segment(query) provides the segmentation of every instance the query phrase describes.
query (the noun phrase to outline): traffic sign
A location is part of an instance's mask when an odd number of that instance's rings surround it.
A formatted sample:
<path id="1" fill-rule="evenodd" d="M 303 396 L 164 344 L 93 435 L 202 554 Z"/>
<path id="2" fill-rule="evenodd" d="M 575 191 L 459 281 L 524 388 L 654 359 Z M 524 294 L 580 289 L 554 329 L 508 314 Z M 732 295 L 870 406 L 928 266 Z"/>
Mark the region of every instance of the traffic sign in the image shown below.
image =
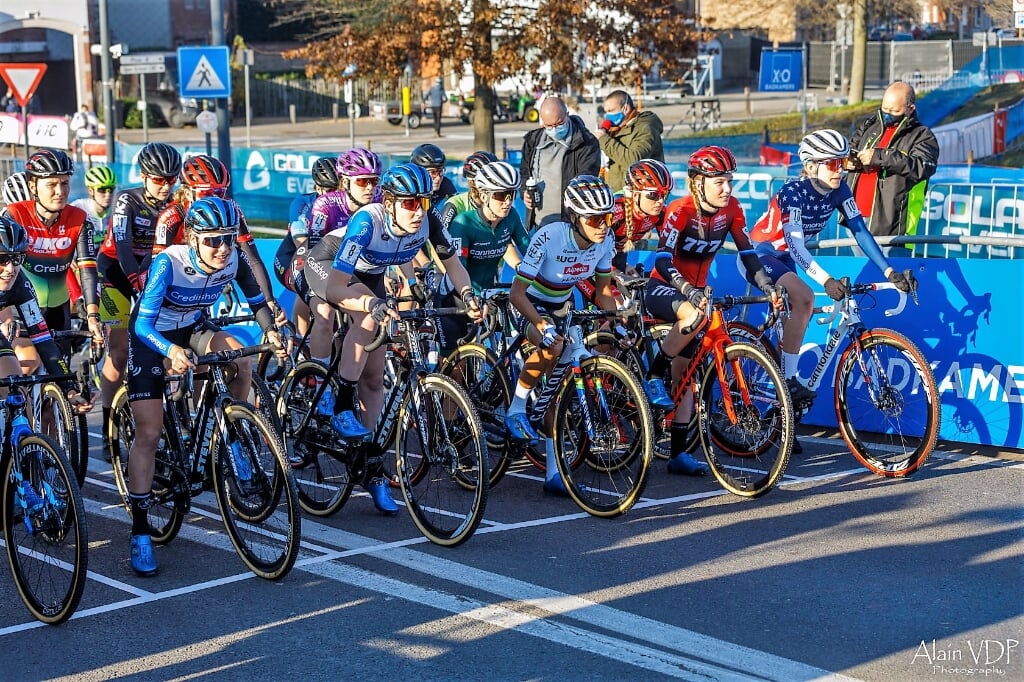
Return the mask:
<path id="1" fill-rule="evenodd" d="M 19 105 L 25 108 L 47 69 L 47 63 L 6 63 L 0 65 L 0 75 L 9 87 Z"/>
<path id="2" fill-rule="evenodd" d="M 122 64 L 120 68 L 120 74 L 125 75 L 160 73 L 166 73 L 166 68 L 164 63 L 154 64 L 150 63 L 134 64 Z"/>
<path id="3" fill-rule="evenodd" d="M 120 59 L 121 66 L 128 65 L 165 65 L 165 59 L 164 54 L 159 53 L 137 54 L 123 55 Z"/>
<path id="4" fill-rule="evenodd" d="M 202 47 L 178 47 L 179 85 L 180 96 L 211 99 L 231 97 L 230 54 L 227 46 L 206 46 Z"/>
<path id="5" fill-rule="evenodd" d="M 197 114 L 195 121 L 197 127 L 201 132 L 209 134 L 217 130 L 217 117 L 215 113 L 207 110 Z"/>
<path id="6" fill-rule="evenodd" d="M 1015 20 L 1014 27 L 1018 29 L 1024 28 L 1024 11 L 1015 11 L 1014 16 Z"/>
<path id="7" fill-rule="evenodd" d="M 776 50 L 767 48 L 762 51 L 760 67 L 759 90 L 763 92 L 798 92 L 802 87 L 803 78 L 802 59 L 802 51 L 793 49 L 785 50 Z"/>
<path id="8" fill-rule="evenodd" d="M 1012 8 L 1015 13 L 1024 12 L 1024 0 L 1012 0 Z"/>

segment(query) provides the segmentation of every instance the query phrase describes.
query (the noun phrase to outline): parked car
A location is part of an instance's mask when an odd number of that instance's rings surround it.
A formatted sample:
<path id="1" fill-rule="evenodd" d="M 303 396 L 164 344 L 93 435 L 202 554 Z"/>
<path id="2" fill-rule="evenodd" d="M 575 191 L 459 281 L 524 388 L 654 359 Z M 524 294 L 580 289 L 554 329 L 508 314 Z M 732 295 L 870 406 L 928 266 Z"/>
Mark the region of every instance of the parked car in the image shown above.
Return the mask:
<path id="1" fill-rule="evenodd" d="M 193 125 L 200 110 L 198 102 L 195 98 L 180 97 L 177 92 L 170 90 L 159 90 L 145 93 L 150 113 L 160 119 L 157 123 L 162 123 L 174 128 L 181 128 L 186 125 Z"/>
<path id="2" fill-rule="evenodd" d="M 402 125 L 404 121 L 401 102 L 397 100 L 388 101 L 376 100 L 369 101 L 370 115 L 375 118 L 387 121 L 393 125 Z M 416 130 L 425 121 L 432 120 L 432 113 L 430 109 L 421 105 L 423 104 L 412 102 L 408 119 L 409 127 Z"/>

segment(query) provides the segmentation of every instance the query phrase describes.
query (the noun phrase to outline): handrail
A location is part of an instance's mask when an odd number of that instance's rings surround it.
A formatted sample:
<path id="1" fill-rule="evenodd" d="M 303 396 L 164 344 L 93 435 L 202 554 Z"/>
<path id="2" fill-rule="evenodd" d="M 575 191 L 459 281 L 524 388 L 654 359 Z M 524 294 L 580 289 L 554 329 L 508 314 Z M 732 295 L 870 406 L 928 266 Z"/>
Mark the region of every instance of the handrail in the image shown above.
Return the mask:
<path id="1" fill-rule="evenodd" d="M 1024 248 L 1024 236 L 1010 235 L 995 236 L 991 235 L 901 235 L 899 236 L 876 236 L 875 241 L 882 246 L 901 246 L 907 244 L 950 244 L 994 246 Z M 833 238 L 808 243 L 808 247 L 814 249 L 850 247 L 858 245 L 855 238 Z"/>

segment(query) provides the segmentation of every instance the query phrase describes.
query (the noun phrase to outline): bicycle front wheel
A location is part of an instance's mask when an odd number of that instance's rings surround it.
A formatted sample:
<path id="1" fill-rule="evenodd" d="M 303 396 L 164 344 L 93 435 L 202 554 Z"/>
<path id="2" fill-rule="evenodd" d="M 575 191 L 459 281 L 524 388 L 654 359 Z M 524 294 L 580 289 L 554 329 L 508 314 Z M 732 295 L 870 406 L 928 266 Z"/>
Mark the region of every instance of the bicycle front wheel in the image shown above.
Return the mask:
<path id="1" fill-rule="evenodd" d="M 73 409 L 62 388 L 55 384 L 46 384 L 42 387 L 41 424 L 37 425 L 39 432 L 49 437 L 66 453 L 76 475 L 76 479 L 80 488 L 84 483 L 88 465 L 88 436 L 86 416 Z"/>
<path id="2" fill-rule="evenodd" d="M 756 498 L 770 491 L 781 479 L 788 464 L 793 442 L 795 424 L 791 399 L 778 367 L 762 350 L 745 342 L 736 342 L 727 346 L 720 372 L 713 363 L 705 373 L 701 382 L 699 406 L 699 434 L 708 464 L 719 483 L 729 492 L 744 497 Z"/>
<path id="3" fill-rule="evenodd" d="M 605 356 L 594 356 L 580 362 L 580 384 L 572 372 L 568 372 L 559 389 L 552 435 L 559 472 L 570 496 L 583 510 L 595 516 L 614 517 L 627 512 L 640 497 L 646 484 L 654 445 L 654 429 L 647 399 L 634 375 L 619 362 Z"/>
<path id="4" fill-rule="evenodd" d="M 417 379 L 404 398 L 396 430 L 396 465 L 404 498 L 414 523 L 430 541 L 443 546 L 457 546 L 470 538 L 483 518 L 489 486 L 486 459 L 487 447 L 478 415 L 466 393 L 451 378 L 435 373 Z"/>
<path id="5" fill-rule="evenodd" d="M 864 332 L 844 352 L 838 364 L 835 386 L 835 403 L 840 431 L 854 456 L 872 472 L 885 477 L 906 477 L 918 470 L 933 451 L 941 422 L 939 394 L 935 378 L 927 359 L 909 339 L 900 333 L 886 329 L 875 329 Z"/>
<path id="6" fill-rule="evenodd" d="M 59 624 L 70 618 L 79 604 L 86 581 L 88 562 L 88 541 L 84 505 L 75 475 L 65 455 L 53 441 L 42 435 L 28 435 L 21 439 L 14 457 L 9 459 L 4 474 L 3 516 L 7 553 L 16 586 L 23 602 L 37 620 L 50 624 Z M 30 508 L 24 495 L 21 481 L 29 482 L 41 501 Z"/>
<path id="7" fill-rule="evenodd" d="M 300 508 L 294 478 L 290 467 L 269 424 L 250 406 L 235 402 L 224 408 L 228 439 L 222 440 L 219 431 L 215 432 L 210 447 L 215 456 L 214 469 L 214 486 L 226 531 L 243 562 L 259 577 L 276 581 L 286 576 L 297 558 L 301 536 Z"/>

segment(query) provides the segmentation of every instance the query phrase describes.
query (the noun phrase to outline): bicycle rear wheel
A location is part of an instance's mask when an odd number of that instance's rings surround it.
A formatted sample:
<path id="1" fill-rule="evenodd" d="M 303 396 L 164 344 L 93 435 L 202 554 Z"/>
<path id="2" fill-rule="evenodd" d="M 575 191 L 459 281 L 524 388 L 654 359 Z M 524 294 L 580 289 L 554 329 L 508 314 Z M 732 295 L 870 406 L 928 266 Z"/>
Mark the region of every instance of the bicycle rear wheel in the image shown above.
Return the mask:
<path id="1" fill-rule="evenodd" d="M 41 424 L 37 425 L 37 430 L 52 439 L 66 453 L 74 471 L 80 488 L 84 483 L 88 465 L 88 435 L 86 417 L 72 408 L 61 387 L 55 384 L 46 384 L 41 387 Z"/>
<path id="2" fill-rule="evenodd" d="M 440 369 L 441 373 L 451 378 L 464 389 L 476 409 L 483 428 L 487 450 L 487 466 L 489 473 L 489 483 L 492 487 L 499 482 L 509 467 L 511 458 L 509 439 L 504 419 L 512 397 L 512 390 L 505 374 L 497 365 L 497 359 L 492 352 L 482 345 L 468 344 L 459 347 L 445 359 Z"/>
<path id="3" fill-rule="evenodd" d="M 846 348 L 838 363 L 835 386 L 835 403 L 840 431 L 854 456 L 872 472 L 884 477 L 906 477 L 918 470 L 934 450 L 941 419 L 941 405 L 936 381 L 927 359 L 909 339 L 900 333 L 886 329 L 874 329 L 862 333 L 855 343 Z"/>
<path id="4" fill-rule="evenodd" d="M 568 371 L 558 393 L 552 435 L 559 472 L 570 496 L 582 509 L 595 516 L 614 517 L 627 512 L 639 498 L 646 484 L 653 451 L 653 428 L 650 409 L 646 397 L 632 373 L 618 361 L 604 356 L 595 356 L 581 361 L 582 388 L 578 388 L 573 373 Z"/>
<path id="5" fill-rule="evenodd" d="M 88 537 L 84 505 L 74 472 L 65 455 L 51 439 L 37 434 L 22 437 L 15 456 L 9 459 L 4 471 L 3 518 L 7 554 L 17 589 L 26 606 L 36 619 L 49 624 L 59 624 L 70 618 L 79 604 L 87 578 L 88 558 Z M 44 502 L 39 509 L 28 510 L 19 485 L 22 480 L 29 482 Z"/>
<path id="6" fill-rule="evenodd" d="M 705 373 L 700 384 L 699 417 L 699 436 L 710 468 L 722 486 L 735 495 L 754 498 L 766 494 L 781 480 L 789 461 L 795 428 L 791 399 L 778 367 L 761 349 L 744 342 L 735 342 L 726 348 L 721 377 L 713 364 Z M 735 418 L 729 415 L 730 406 Z"/>
<path id="7" fill-rule="evenodd" d="M 396 464 L 403 495 L 413 521 L 428 540 L 442 546 L 456 546 L 471 538 L 483 517 L 489 488 L 485 459 L 487 451 L 479 418 L 471 401 L 462 389 L 450 378 L 435 373 L 417 379 L 404 398 L 396 428 Z"/>
<path id="8" fill-rule="evenodd" d="M 243 562 L 259 577 L 276 581 L 286 576 L 297 558 L 301 533 L 300 507 L 294 479 L 289 465 L 268 423 L 249 405 L 235 403 L 225 406 L 224 413 L 227 425 L 228 439 L 222 442 L 219 431 L 215 431 L 210 448 L 215 455 L 214 470 L 214 486 L 226 531 Z"/>
<path id="9" fill-rule="evenodd" d="M 340 437 L 334 432 L 329 419 L 318 414 L 314 408 L 313 400 L 319 387 L 327 378 L 327 368 L 318 362 L 305 362 L 299 364 L 283 381 L 278 397 L 277 414 L 282 423 L 283 435 L 296 482 L 300 506 L 311 515 L 325 517 L 335 514 L 348 500 L 354 487 L 348 464 L 341 459 L 337 451 Z M 297 432 L 302 421 L 312 409 L 310 420 L 302 436 Z M 331 378 L 331 388 L 336 396 L 338 389 L 337 379 Z M 323 444 L 329 445 L 331 449 L 324 449 Z"/>

